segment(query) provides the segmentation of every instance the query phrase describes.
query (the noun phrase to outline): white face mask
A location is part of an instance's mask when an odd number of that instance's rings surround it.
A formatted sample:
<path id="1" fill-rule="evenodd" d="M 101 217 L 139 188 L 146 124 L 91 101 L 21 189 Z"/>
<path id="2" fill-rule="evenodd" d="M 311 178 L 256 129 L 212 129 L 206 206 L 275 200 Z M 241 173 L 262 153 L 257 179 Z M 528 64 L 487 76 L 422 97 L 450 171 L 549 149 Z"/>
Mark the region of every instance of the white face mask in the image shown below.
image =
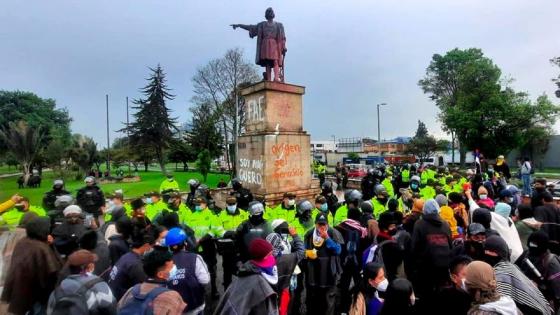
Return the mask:
<path id="1" fill-rule="evenodd" d="M 376 288 L 377 290 L 381 292 L 385 292 L 387 289 L 389 283 L 387 279 L 386 278 L 378 284 Z"/>
<path id="2" fill-rule="evenodd" d="M 295 200 L 293 199 L 289 199 L 288 204 L 290 206 L 294 206 L 295 204 Z"/>
<path id="3" fill-rule="evenodd" d="M 175 279 L 177 275 L 177 270 L 178 272 L 176 265 L 173 265 L 173 266 L 169 273 L 169 278 L 167 279 L 168 281 L 173 280 Z"/>
<path id="4" fill-rule="evenodd" d="M 480 199 L 482 200 L 486 200 L 487 199 L 487 195 L 486 195 L 482 194 L 484 195 L 479 195 Z"/>
<path id="5" fill-rule="evenodd" d="M 228 205 L 227 207 L 227 211 L 230 213 L 234 213 L 236 210 L 236 205 Z"/>

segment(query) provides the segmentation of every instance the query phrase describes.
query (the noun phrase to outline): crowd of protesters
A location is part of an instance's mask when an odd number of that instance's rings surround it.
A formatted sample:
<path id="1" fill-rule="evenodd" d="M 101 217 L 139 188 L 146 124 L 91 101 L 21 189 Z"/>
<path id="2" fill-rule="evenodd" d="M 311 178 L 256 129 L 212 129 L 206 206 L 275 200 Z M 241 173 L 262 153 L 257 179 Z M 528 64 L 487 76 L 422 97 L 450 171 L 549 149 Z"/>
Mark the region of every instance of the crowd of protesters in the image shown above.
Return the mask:
<path id="1" fill-rule="evenodd" d="M 293 192 L 286 192 L 277 206 L 255 196 L 237 179 L 232 180 L 224 210 L 216 206 L 207 187 L 196 180 L 189 180 L 187 194 L 179 193 L 179 183 L 169 174 L 158 190 L 127 202 L 121 190 L 105 195 L 92 177 L 88 177 L 74 199 L 61 180 L 54 181 L 53 189 L 45 194 L 42 207 L 30 205 L 29 200 L 18 195 L 1 204 L 0 265 L 1 314 L 365 314 L 557 314 L 560 302 L 560 210 L 544 179 L 533 179 L 534 171 L 528 159 L 521 165 L 519 175 L 524 187 L 511 186 L 512 175 L 502 156 L 494 165 L 476 164 L 465 172 L 415 164 L 375 166 L 362 180 L 359 190 L 344 190 L 344 200 L 338 201 L 336 183 L 324 179 L 321 194 L 307 200 Z"/>

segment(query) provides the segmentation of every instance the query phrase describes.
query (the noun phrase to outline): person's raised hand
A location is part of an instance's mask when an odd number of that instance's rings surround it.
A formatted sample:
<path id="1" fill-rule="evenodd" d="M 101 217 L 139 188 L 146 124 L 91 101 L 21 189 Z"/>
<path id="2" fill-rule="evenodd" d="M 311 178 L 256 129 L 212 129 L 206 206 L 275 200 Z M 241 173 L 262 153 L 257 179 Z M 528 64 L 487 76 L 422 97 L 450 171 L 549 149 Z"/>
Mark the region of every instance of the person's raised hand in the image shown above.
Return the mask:
<path id="1" fill-rule="evenodd" d="M 10 200 L 17 204 L 18 203 L 24 198 L 18 194 L 13 195 L 10 199 L 12 199 Z"/>

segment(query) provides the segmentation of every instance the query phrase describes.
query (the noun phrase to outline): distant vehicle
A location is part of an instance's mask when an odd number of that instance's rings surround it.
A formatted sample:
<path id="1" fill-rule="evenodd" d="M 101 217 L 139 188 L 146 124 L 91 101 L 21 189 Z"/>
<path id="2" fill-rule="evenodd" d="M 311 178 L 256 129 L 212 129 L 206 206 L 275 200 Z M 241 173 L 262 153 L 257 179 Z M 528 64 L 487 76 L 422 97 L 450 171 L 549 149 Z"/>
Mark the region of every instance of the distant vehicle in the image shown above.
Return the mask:
<path id="1" fill-rule="evenodd" d="M 367 174 L 367 170 L 366 165 L 362 164 L 347 164 L 348 170 L 348 177 L 351 178 L 361 178 L 366 176 Z"/>

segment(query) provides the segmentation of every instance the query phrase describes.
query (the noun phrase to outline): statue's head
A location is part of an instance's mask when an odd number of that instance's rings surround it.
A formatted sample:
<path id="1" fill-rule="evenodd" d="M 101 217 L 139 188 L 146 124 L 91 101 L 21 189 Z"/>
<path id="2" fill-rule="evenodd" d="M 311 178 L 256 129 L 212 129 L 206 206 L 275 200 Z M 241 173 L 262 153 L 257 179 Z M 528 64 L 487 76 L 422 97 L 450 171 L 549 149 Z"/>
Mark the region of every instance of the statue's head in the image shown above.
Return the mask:
<path id="1" fill-rule="evenodd" d="M 265 17 L 268 21 L 268 19 L 273 19 L 275 16 L 273 9 L 270 7 L 266 9 L 265 13 Z"/>

